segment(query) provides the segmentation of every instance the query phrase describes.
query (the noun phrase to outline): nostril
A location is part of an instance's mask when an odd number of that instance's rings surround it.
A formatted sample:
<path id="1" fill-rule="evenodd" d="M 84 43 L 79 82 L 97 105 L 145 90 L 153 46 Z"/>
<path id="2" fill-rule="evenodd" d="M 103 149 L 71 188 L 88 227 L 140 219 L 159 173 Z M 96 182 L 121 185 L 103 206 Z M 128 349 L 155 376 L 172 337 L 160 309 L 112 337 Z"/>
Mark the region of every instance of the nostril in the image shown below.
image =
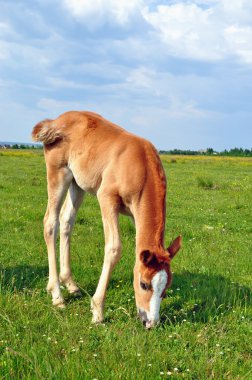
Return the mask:
<path id="1" fill-rule="evenodd" d="M 147 329 L 150 329 L 158 325 L 159 324 L 159 320 L 156 321 L 152 320 L 148 321 L 150 320 L 148 320 L 145 325 L 146 330 Z"/>
<path id="2" fill-rule="evenodd" d="M 145 328 L 148 329 L 152 328 L 154 325 L 152 321 L 147 321 L 145 325 Z"/>
<path id="3" fill-rule="evenodd" d="M 148 320 L 146 312 L 144 310 L 138 309 L 138 315 L 140 319 L 144 322 L 146 322 Z"/>

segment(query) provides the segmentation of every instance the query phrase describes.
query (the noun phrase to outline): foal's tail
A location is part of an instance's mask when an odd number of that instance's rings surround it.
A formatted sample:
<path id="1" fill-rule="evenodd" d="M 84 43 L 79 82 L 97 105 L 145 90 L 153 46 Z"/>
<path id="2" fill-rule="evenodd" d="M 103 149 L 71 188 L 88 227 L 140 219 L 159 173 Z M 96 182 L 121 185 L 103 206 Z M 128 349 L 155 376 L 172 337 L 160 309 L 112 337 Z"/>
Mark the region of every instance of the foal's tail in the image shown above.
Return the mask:
<path id="1" fill-rule="evenodd" d="M 55 141 L 63 138 L 63 132 L 61 128 L 55 124 L 54 120 L 47 119 L 45 120 L 40 122 L 33 128 L 32 135 L 32 139 L 35 141 L 39 141 L 44 143 L 45 144 L 51 144 L 55 142 Z"/>

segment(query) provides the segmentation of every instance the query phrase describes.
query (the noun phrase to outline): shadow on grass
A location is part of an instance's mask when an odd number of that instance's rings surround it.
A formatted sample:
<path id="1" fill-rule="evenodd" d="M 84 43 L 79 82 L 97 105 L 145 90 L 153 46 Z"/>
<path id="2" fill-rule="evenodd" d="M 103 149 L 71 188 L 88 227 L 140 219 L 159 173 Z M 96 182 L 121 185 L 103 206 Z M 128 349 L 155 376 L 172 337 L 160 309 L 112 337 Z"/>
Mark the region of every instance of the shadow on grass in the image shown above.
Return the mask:
<path id="1" fill-rule="evenodd" d="M 192 322 L 200 322 L 205 323 L 211 320 L 218 319 L 222 314 L 233 313 L 233 309 L 242 309 L 247 305 L 251 304 L 252 298 L 252 294 L 251 289 L 234 282 L 220 275 L 207 275 L 188 272 L 184 272 L 175 275 L 171 289 L 169 290 L 167 299 L 162 302 L 161 313 L 161 321 L 163 325 L 181 323 L 185 320 Z M 28 289 L 32 290 L 37 289 L 45 289 L 48 276 L 48 266 L 39 266 L 20 265 L 16 267 L 0 268 L 0 290 L 2 294 L 7 293 L 25 292 Z M 98 277 L 94 279 L 94 274 L 89 273 L 90 280 L 82 278 L 79 284 L 81 289 L 82 297 L 89 297 L 94 294 L 98 281 Z M 129 282 L 131 282 L 125 272 L 125 276 L 121 282 L 118 291 L 118 295 L 125 291 L 124 285 L 128 289 Z M 66 303 L 71 303 L 80 298 L 73 295 L 69 295 L 64 291 L 64 296 Z M 112 289 L 116 288 L 118 284 L 118 280 L 112 278 L 110 282 L 108 292 Z M 83 279 L 85 283 L 82 289 Z M 105 320 L 109 323 L 109 317 Z M 106 306 L 109 307 L 109 300 Z"/>
<path id="2" fill-rule="evenodd" d="M 37 288 L 45 291 L 48 279 L 48 274 L 49 270 L 47 266 L 20 265 L 15 267 L 4 267 L 0 266 L 0 292 L 3 294 L 7 292 L 10 293 L 21 293 L 27 291 L 27 289 L 33 290 Z M 93 280 L 88 281 L 85 277 L 84 268 L 83 271 L 83 277 L 79 279 L 75 278 L 81 290 L 81 294 L 68 294 L 67 289 L 63 290 L 65 302 L 69 303 L 82 297 L 91 296 L 94 294 L 97 284 L 98 284 L 99 276 Z M 84 287 L 82 287 L 83 281 L 85 281 Z"/>
<path id="3" fill-rule="evenodd" d="M 4 268 L 0 267 L 0 293 L 4 294 L 9 293 L 26 293 L 32 291 L 36 291 L 40 290 L 45 291 L 48 279 L 48 266 L 41 266 L 43 267 L 25 265 L 21 265 L 16 267 L 10 267 Z M 85 291 L 78 294 L 69 294 L 66 289 L 63 292 L 63 296 L 66 304 L 71 303 L 87 295 Z"/>
<path id="4" fill-rule="evenodd" d="M 46 266 L 39 267 L 37 266 L 24 265 L 20 265 L 15 267 L 5 267 L 7 268 L 0 267 L 0 284 L 2 293 L 9 292 L 23 292 L 24 289 L 34 289 L 38 284 L 43 282 L 46 283 L 48 274 L 48 267 Z"/>
<path id="5" fill-rule="evenodd" d="M 234 282 L 220 275 L 210 275 L 198 274 L 187 272 L 174 275 L 174 280 L 170 291 L 168 291 L 168 304 L 162 310 L 162 315 L 161 322 L 166 324 L 173 323 L 180 323 L 184 321 L 197 322 L 205 322 L 216 319 L 220 316 L 229 313 L 233 313 L 233 308 L 243 308 L 247 305 L 251 304 L 252 298 L 252 293 L 250 288 L 244 286 Z"/>

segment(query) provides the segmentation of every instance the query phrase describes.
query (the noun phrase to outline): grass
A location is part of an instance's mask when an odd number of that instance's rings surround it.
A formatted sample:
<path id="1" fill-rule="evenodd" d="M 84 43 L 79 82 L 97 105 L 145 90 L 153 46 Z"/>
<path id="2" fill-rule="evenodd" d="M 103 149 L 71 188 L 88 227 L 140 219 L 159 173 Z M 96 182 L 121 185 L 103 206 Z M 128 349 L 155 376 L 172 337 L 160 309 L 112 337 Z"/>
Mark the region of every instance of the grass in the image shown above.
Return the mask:
<path id="1" fill-rule="evenodd" d="M 251 215 L 252 193 L 252 159 L 209 157 L 162 157 L 168 180 L 166 245 L 181 232 L 183 236 L 183 248 L 173 261 L 174 280 L 172 287 L 161 307 L 162 323 L 153 331 L 146 331 L 137 319 L 132 285 L 134 258 L 134 228 L 129 220 L 123 216 L 120 221 L 123 246 L 123 257 L 113 274 L 108 291 L 105 323 L 100 326 L 91 326 L 90 296 L 94 293 L 102 266 L 104 241 L 99 207 L 95 198 L 88 195 L 78 215 L 72 239 L 72 263 L 74 276 L 83 291 L 83 298 L 75 300 L 65 294 L 67 305 L 65 311 L 52 308 L 50 297 L 45 292 L 48 271 L 45 245 L 43 240 L 42 221 L 46 205 L 46 177 L 44 161 L 40 151 L 17 155 L 10 151 L 0 157 L 0 187 L 1 211 L 0 234 L 0 379 L 123 379 L 252 379 L 252 308 L 251 303 L 252 273 L 251 246 L 252 224 Z M 203 181 L 210 182 L 211 186 L 205 186 Z"/>

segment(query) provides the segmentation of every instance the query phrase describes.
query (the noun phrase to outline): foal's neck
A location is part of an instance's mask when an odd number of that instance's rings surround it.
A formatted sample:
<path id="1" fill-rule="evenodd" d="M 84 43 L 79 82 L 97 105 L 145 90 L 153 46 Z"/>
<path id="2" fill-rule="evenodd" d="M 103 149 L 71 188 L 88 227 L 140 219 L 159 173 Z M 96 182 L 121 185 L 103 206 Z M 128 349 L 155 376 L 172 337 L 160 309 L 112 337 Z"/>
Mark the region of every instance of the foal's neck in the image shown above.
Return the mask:
<path id="1" fill-rule="evenodd" d="M 136 251 L 137 257 L 141 252 L 141 251 L 146 249 L 155 251 L 161 249 L 163 249 L 164 245 L 165 219 L 166 213 L 166 187 L 163 182 L 150 187 L 145 188 L 135 209 L 134 215 L 136 227 Z"/>

